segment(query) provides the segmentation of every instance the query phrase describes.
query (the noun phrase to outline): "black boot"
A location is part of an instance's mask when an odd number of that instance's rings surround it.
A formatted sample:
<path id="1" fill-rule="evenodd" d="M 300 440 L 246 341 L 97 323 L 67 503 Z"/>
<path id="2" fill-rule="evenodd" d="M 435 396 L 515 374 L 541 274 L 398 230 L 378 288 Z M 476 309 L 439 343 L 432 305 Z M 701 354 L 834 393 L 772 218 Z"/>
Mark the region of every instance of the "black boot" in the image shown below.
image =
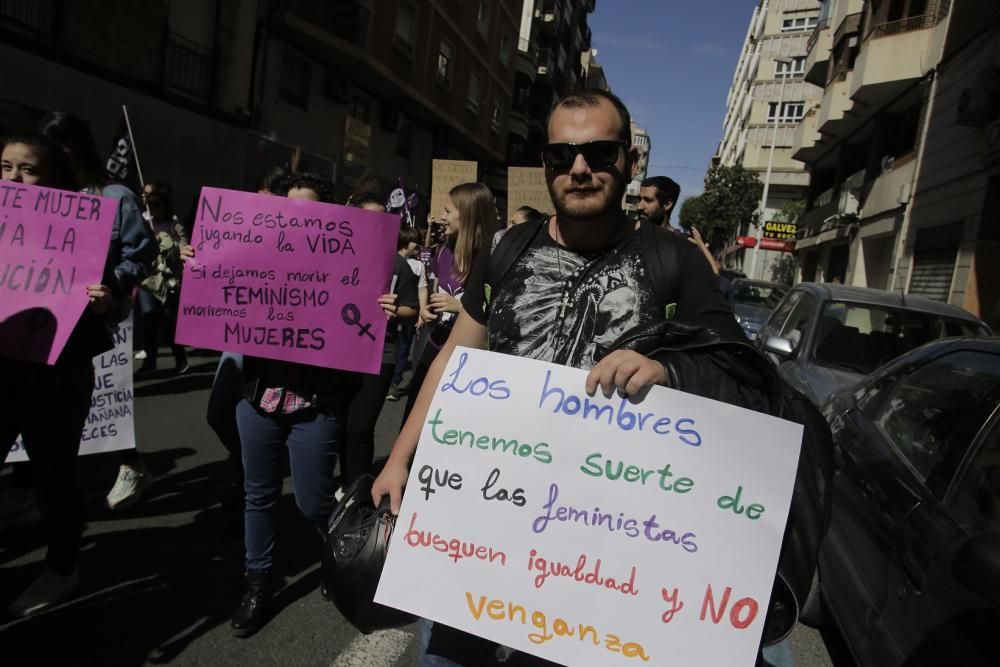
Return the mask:
<path id="1" fill-rule="evenodd" d="M 266 622 L 268 615 L 271 597 L 271 570 L 246 571 L 247 590 L 238 609 L 232 618 L 231 625 L 234 635 L 238 637 L 249 637 L 258 631 Z"/>

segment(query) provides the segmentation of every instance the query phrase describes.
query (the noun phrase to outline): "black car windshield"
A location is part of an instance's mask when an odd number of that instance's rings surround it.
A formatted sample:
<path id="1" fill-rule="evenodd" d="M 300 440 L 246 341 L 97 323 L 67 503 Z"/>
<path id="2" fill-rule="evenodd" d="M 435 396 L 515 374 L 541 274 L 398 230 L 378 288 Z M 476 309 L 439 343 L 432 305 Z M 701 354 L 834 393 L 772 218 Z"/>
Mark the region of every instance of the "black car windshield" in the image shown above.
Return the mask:
<path id="1" fill-rule="evenodd" d="M 826 307 L 818 323 L 814 358 L 818 363 L 866 374 L 908 351 L 939 338 L 959 336 L 985 336 L 989 333 L 978 324 L 925 312 L 843 302 L 831 302 Z"/>
<path id="2" fill-rule="evenodd" d="M 775 308 L 784 296 L 787 290 L 781 286 L 769 283 L 744 280 L 734 280 L 732 287 L 732 298 L 735 303 L 769 309 Z"/>

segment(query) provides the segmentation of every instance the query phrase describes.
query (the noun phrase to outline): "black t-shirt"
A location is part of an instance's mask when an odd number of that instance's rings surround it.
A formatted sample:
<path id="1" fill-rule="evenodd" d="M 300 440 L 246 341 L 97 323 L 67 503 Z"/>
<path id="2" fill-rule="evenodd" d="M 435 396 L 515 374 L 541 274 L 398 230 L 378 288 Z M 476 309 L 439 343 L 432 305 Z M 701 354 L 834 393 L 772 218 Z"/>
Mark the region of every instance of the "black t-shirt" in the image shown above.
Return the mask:
<path id="1" fill-rule="evenodd" d="M 631 329 L 662 320 L 665 304 L 657 303 L 640 244 L 640 233 L 631 234 L 611 248 L 592 252 L 579 252 L 557 245 L 545 227 L 538 232 L 531 244 L 509 270 L 501 285 L 493 289 L 487 314 L 484 284 L 488 253 L 480 253 L 473 266 L 463 299 L 463 307 L 474 320 L 487 326 L 490 350 L 586 369 L 593 367 Z M 728 306 L 720 294 L 708 263 L 694 245 L 679 246 L 679 277 L 683 281 L 673 316 L 679 320 L 697 321 L 700 315 L 709 315 L 736 325 Z"/>
<path id="2" fill-rule="evenodd" d="M 398 296 L 396 307 L 407 306 L 415 309 L 419 308 L 416 277 L 406 261 L 397 253 L 395 257 L 394 272 L 396 279 L 395 292 Z M 382 358 L 382 363 L 395 363 L 397 346 L 397 326 L 394 321 L 390 321 L 387 326 Z"/>

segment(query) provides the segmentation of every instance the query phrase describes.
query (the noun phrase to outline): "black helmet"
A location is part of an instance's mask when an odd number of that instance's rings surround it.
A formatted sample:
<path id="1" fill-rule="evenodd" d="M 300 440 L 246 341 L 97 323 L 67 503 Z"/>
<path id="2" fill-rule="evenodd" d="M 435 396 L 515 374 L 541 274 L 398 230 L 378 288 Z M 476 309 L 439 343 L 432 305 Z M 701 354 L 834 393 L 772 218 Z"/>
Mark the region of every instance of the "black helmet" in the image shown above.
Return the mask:
<path id="1" fill-rule="evenodd" d="M 324 582 L 332 600 L 343 616 L 360 631 L 366 634 L 379 630 L 399 627 L 415 622 L 416 616 L 374 602 L 374 597 L 385 561 L 389 542 L 396 520 L 389 510 L 389 499 L 386 495 L 379 507 L 375 507 L 371 498 L 371 489 L 374 479 L 371 475 L 363 475 L 350 486 L 329 520 L 324 549 Z"/>

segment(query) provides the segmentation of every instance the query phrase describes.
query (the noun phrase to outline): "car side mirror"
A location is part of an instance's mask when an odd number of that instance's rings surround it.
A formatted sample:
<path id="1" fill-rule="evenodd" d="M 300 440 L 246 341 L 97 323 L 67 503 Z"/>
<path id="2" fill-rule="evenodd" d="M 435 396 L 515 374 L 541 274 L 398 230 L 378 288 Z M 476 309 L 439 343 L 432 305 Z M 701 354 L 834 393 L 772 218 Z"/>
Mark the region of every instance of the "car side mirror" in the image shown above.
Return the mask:
<path id="1" fill-rule="evenodd" d="M 962 544 L 953 556 L 950 569 L 953 576 L 968 588 L 981 595 L 994 604 L 1000 604 L 1000 535 L 991 533 L 977 533 Z"/>
<path id="2" fill-rule="evenodd" d="M 777 336 L 769 336 L 764 343 L 765 350 L 774 354 L 781 358 L 786 359 L 792 357 L 794 353 L 793 345 L 789 339 Z"/>

